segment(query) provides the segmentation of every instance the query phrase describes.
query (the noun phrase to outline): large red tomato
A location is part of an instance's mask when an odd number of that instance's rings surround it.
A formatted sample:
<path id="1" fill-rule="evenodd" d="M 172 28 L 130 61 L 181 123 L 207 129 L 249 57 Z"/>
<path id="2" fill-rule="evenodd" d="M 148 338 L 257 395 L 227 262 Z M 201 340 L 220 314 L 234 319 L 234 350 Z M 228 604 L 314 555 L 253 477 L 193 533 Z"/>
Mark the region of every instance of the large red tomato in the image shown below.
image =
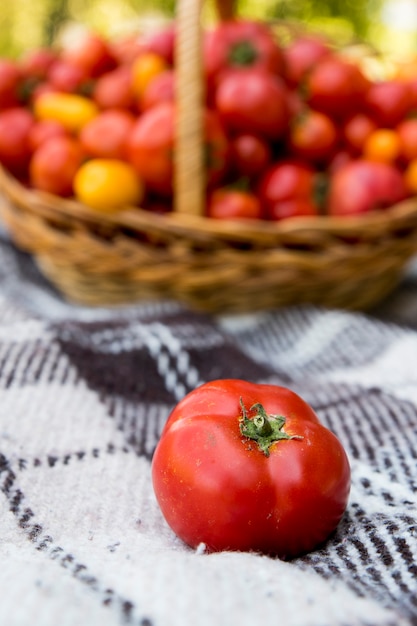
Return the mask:
<path id="1" fill-rule="evenodd" d="M 288 95 L 288 91 L 283 81 L 277 76 L 259 70 L 231 71 L 220 80 L 215 95 L 215 106 L 226 128 L 234 132 L 245 132 L 257 134 L 275 140 L 282 137 L 286 130 L 290 117 Z"/>
<path id="2" fill-rule="evenodd" d="M 297 395 L 288 389 L 271 385 L 259 385 L 240 380 L 220 380 L 207 383 L 188 394 L 171 413 L 155 452 L 152 465 L 152 477 L 156 496 L 166 521 L 180 538 L 194 548 L 203 543 L 209 551 L 232 550 L 262 552 L 288 558 L 310 551 L 323 543 L 336 528 L 347 506 L 350 484 L 350 470 L 347 456 L 337 437 L 321 424 L 313 410 Z"/>
<path id="3" fill-rule="evenodd" d="M 165 102 L 151 108 L 139 117 L 134 126 L 127 144 L 128 157 L 149 190 L 154 191 L 165 196 L 171 196 L 173 189 L 175 125 L 176 109 L 173 103 Z M 205 150 L 208 185 L 214 184 L 220 180 L 226 168 L 229 148 L 229 142 L 215 113 L 207 110 L 205 114 Z"/>
<path id="4" fill-rule="evenodd" d="M 204 64 L 209 82 L 217 79 L 223 73 L 234 69 L 253 68 L 265 70 L 279 75 L 282 71 L 284 63 L 282 50 L 268 26 L 260 22 L 249 20 L 232 20 L 223 22 L 205 34 L 204 43 Z"/>
<path id="5" fill-rule="evenodd" d="M 407 191 L 402 174 L 395 166 L 387 163 L 358 159 L 350 162 L 338 169 L 331 178 L 327 199 L 327 212 L 332 215 L 339 215 L 343 216 L 360 214 L 375 210 L 385 209 L 407 197 Z"/>

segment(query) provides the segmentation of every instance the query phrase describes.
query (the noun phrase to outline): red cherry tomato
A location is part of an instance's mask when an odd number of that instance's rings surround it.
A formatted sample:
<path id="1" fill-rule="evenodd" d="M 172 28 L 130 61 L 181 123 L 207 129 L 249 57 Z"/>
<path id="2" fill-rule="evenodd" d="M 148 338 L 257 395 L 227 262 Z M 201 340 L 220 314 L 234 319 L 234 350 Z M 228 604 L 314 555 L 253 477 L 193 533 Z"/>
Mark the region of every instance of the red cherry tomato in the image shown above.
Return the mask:
<path id="1" fill-rule="evenodd" d="M 24 175 L 31 154 L 30 137 L 31 130 L 35 122 L 34 118 L 31 112 L 25 108 L 21 107 L 14 107 L 0 112 L 0 162 L 11 171 L 18 176 Z"/>
<path id="2" fill-rule="evenodd" d="M 296 37 L 288 46 L 283 49 L 284 61 L 284 74 L 285 78 L 290 85 L 294 87 L 298 86 L 316 63 L 323 58 L 330 54 L 330 48 L 326 41 L 321 37 L 310 35 Z"/>
<path id="3" fill-rule="evenodd" d="M 95 78 L 115 68 L 117 63 L 112 51 L 111 45 L 101 36 L 93 32 L 86 32 L 81 35 L 68 46 L 62 50 L 61 57 L 64 60 L 82 69 L 85 74 L 90 78 Z"/>
<path id="4" fill-rule="evenodd" d="M 128 142 L 128 157 L 149 190 L 165 196 L 171 196 L 173 188 L 173 160 L 175 129 L 175 108 L 174 104 L 167 102 L 158 105 L 143 113 L 136 122 Z M 226 168 L 229 145 L 228 140 L 214 112 L 205 111 L 205 148 L 208 184 L 211 185 L 217 183 L 221 178 Z"/>
<path id="5" fill-rule="evenodd" d="M 87 73 L 83 68 L 78 66 L 73 63 L 62 60 L 57 60 L 50 68 L 47 75 L 47 81 L 55 90 L 68 93 L 76 92 L 81 90 L 83 85 L 86 84 L 89 78 Z"/>
<path id="6" fill-rule="evenodd" d="M 50 69 L 57 59 L 58 55 L 56 51 L 50 48 L 40 48 L 29 51 L 23 55 L 19 62 L 20 69 L 23 75 L 26 79 L 32 79 L 45 80 Z"/>
<path id="7" fill-rule="evenodd" d="M 215 106 L 225 127 L 236 133 L 246 132 L 260 135 L 269 139 L 274 140 L 282 137 L 287 128 L 289 119 L 288 91 L 281 79 L 266 72 L 253 70 L 231 72 L 223 77 L 219 82 L 215 96 Z"/>
<path id="8" fill-rule="evenodd" d="M 62 124 L 54 120 L 41 120 L 35 122 L 30 131 L 29 138 L 29 144 L 32 152 L 36 150 L 44 143 L 48 140 L 55 137 L 62 137 L 69 136 L 68 132 Z"/>
<path id="9" fill-rule="evenodd" d="M 261 552 L 288 559 L 312 550 L 325 542 L 338 525 L 347 507 L 350 487 L 350 466 L 345 450 L 334 434 L 320 423 L 315 413 L 299 396 L 287 389 L 271 385 L 260 385 L 239 380 L 220 380 L 207 383 L 188 394 L 173 410 L 167 422 L 153 457 L 152 476 L 156 497 L 167 523 L 182 540 L 194 548 L 202 544 L 210 551 L 232 550 Z"/>
<path id="10" fill-rule="evenodd" d="M 168 65 L 172 66 L 174 62 L 175 42 L 175 28 L 173 24 L 144 36 L 142 43 L 145 52 L 149 52 L 154 53 L 165 59 Z"/>
<path id="11" fill-rule="evenodd" d="M 369 87 L 369 81 L 357 65 L 334 55 L 330 55 L 317 62 L 308 75 L 305 82 L 306 99 L 311 107 L 337 119 L 345 118 L 362 107 L 366 93 Z"/>
<path id="12" fill-rule="evenodd" d="M 91 157 L 98 157 L 110 159 L 123 159 L 127 158 L 127 142 L 135 124 L 136 119 L 134 115 L 125 110 L 118 110 L 114 109 L 105 111 L 99 114 L 84 126 L 80 132 L 79 137 L 80 142 L 86 154 Z"/>
<path id="13" fill-rule="evenodd" d="M 305 159 L 311 162 L 318 163 L 322 163 L 328 161 L 334 154 L 339 137 L 336 125 L 332 119 L 327 115 L 318 111 L 308 110 L 295 117 L 292 121 L 289 132 L 288 145 L 290 151 L 296 158 Z"/>
<path id="14" fill-rule="evenodd" d="M 17 64 L 13 61 L 6 59 L 0 59 L 0 110 L 13 107 L 18 106 L 19 102 L 19 98 L 18 91 L 21 78 L 21 73 Z"/>
<path id="15" fill-rule="evenodd" d="M 359 155 L 362 153 L 365 143 L 368 138 L 377 128 L 376 123 L 367 115 L 363 113 L 357 113 L 347 118 L 342 129 L 342 136 L 347 148 L 354 154 Z"/>
<path id="16" fill-rule="evenodd" d="M 372 83 L 367 92 L 365 102 L 366 110 L 369 115 L 379 126 L 387 128 L 392 127 L 400 123 L 411 109 L 412 104 L 411 93 L 408 84 L 404 82 L 392 80 L 386 80 Z"/>
<path id="17" fill-rule="evenodd" d="M 315 197 L 316 187 L 316 172 L 314 168 L 302 162 L 294 160 L 285 160 L 280 162 L 272 164 L 261 179 L 259 186 L 259 195 L 267 216 L 271 219 L 276 220 L 289 217 L 317 215 L 319 208 Z"/>
<path id="18" fill-rule="evenodd" d="M 402 174 L 394 165 L 386 163 L 361 159 L 356 159 L 338 169 L 331 178 L 327 199 L 327 212 L 332 215 L 339 215 L 344 216 L 361 214 L 376 210 L 386 209 L 407 197 L 407 191 Z"/>
<path id="19" fill-rule="evenodd" d="M 133 93 L 130 68 L 126 66 L 121 66 L 104 74 L 97 79 L 92 91 L 92 97 L 98 106 L 102 109 L 129 109 L 133 110 L 135 107 L 135 98 Z"/>
<path id="20" fill-rule="evenodd" d="M 30 182 L 32 186 L 40 190 L 62 196 L 68 196 L 73 194 L 73 182 L 75 175 L 83 160 L 84 156 L 83 151 L 77 141 L 71 138 L 65 137 L 55 137 L 42 144 L 33 154 L 30 164 Z"/>
<path id="21" fill-rule="evenodd" d="M 272 155 L 270 145 L 265 139 L 249 133 L 242 133 L 233 138 L 231 142 L 231 158 L 237 175 L 250 178 L 255 177 L 264 171 L 271 161 Z"/>
<path id="22" fill-rule="evenodd" d="M 222 22 L 211 30 L 206 32 L 203 47 L 204 64 L 209 82 L 214 82 L 226 71 L 248 68 L 265 70 L 278 75 L 283 71 L 283 53 L 275 37 L 267 26 L 263 23 L 250 20 L 233 20 Z"/>
<path id="23" fill-rule="evenodd" d="M 260 200 L 252 193 L 238 189 L 226 188 L 221 188 L 215 190 L 210 196 L 207 208 L 207 215 L 212 218 L 219 219 L 260 219 L 262 216 L 262 210 Z"/>
<path id="24" fill-rule="evenodd" d="M 175 95 L 175 75 L 173 70 L 166 70 L 154 77 L 146 87 L 140 100 L 140 108 L 144 111 L 153 107 L 163 102 L 173 102 Z"/>
<path id="25" fill-rule="evenodd" d="M 402 159 L 407 162 L 417 158 L 417 118 L 409 118 L 400 122 L 396 129 L 400 144 L 400 152 Z"/>

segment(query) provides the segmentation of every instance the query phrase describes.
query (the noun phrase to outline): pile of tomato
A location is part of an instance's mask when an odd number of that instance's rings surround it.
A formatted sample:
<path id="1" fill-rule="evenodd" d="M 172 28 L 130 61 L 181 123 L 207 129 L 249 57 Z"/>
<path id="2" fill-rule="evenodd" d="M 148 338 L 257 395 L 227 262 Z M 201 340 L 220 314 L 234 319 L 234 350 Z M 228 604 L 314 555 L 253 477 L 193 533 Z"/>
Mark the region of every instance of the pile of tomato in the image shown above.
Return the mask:
<path id="1" fill-rule="evenodd" d="M 203 68 L 206 99 L 204 115 L 207 193 L 206 214 L 216 219 L 237 218 L 277 220 L 306 215 L 349 215 L 384 209 L 417 193 L 417 72 L 393 73 L 383 79 L 370 78 L 360 65 L 319 35 L 306 34 L 295 36 L 285 43 L 264 23 L 244 19 L 225 22 L 203 32 Z M 165 214 L 172 209 L 176 111 L 175 104 L 175 23 L 156 31 L 113 41 L 88 31 L 72 45 L 30 51 L 19 59 L 0 59 L 0 163 L 27 186 L 64 197 L 74 197 L 98 211 L 116 211 L 130 205 Z"/>

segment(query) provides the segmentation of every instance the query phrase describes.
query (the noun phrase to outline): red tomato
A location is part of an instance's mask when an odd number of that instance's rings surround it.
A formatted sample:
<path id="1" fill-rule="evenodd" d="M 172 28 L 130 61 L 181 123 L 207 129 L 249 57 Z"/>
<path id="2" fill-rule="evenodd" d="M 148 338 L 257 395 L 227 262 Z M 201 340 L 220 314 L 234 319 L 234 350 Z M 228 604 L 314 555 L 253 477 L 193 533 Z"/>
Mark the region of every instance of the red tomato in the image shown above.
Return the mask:
<path id="1" fill-rule="evenodd" d="M 49 48 L 39 48 L 27 52 L 20 60 L 19 64 L 23 75 L 28 79 L 35 79 L 42 80 L 46 79 L 47 75 L 53 64 L 57 59 L 57 52 Z"/>
<path id="2" fill-rule="evenodd" d="M 35 122 L 33 115 L 30 111 L 22 107 L 15 107 L 0 112 L 0 162 L 18 176 L 25 172 L 31 153 L 30 141 L 29 139 L 31 130 Z"/>
<path id="3" fill-rule="evenodd" d="M 246 176 L 250 178 L 258 175 L 266 169 L 270 162 L 272 157 L 271 153 L 271 149 L 268 142 L 264 139 L 255 135 L 247 133 L 241 133 L 231 140 L 231 158 L 235 169 L 238 176 Z"/>
<path id="4" fill-rule="evenodd" d="M 70 62 L 62 60 L 57 60 L 50 68 L 47 75 L 47 81 L 55 90 L 68 93 L 72 93 L 80 90 L 84 84 L 86 84 L 88 80 L 88 75 L 84 69 Z"/>
<path id="5" fill-rule="evenodd" d="M 401 173 L 394 165 L 386 163 L 361 159 L 356 159 L 338 169 L 331 178 L 327 199 L 327 212 L 332 215 L 354 215 L 387 208 L 407 197 L 407 190 Z"/>
<path id="6" fill-rule="evenodd" d="M 33 154 L 30 164 L 30 182 L 33 187 L 51 193 L 62 196 L 67 196 L 72 195 L 73 191 L 72 185 L 75 175 L 83 160 L 84 156 L 83 152 L 78 142 L 72 138 L 64 137 L 55 137 L 42 144 Z"/>
<path id="7" fill-rule="evenodd" d="M 414 160 L 417 156 L 417 118 L 409 118 L 400 122 L 396 129 L 399 138 L 401 157 L 406 161 Z"/>
<path id="8" fill-rule="evenodd" d="M 61 54 L 62 59 L 82 69 L 85 74 L 91 78 L 95 78 L 115 68 L 117 63 L 112 51 L 111 46 L 102 36 L 92 32 L 85 32 L 64 49 Z"/>
<path id="9" fill-rule="evenodd" d="M 369 81 L 364 75 L 359 67 L 353 63 L 333 55 L 321 59 L 312 69 L 305 80 L 306 99 L 311 107 L 338 119 L 343 118 L 359 109 L 363 104 L 365 96 L 369 86 Z"/>
<path id="10" fill-rule="evenodd" d="M 171 24 L 169 26 L 151 33 L 143 38 L 142 44 L 145 52 L 152 52 L 164 58 L 167 63 L 172 66 L 174 62 L 175 42 L 175 29 Z"/>
<path id="11" fill-rule="evenodd" d="M 283 53 L 270 29 L 264 23 L 248 20 L 233 20 L 222 22 L 213 29 L 205 33 L 203 54 L 206 73 L 209 81 L 215 81 L 224 72 L 233 69 L 251 68 L 265 70 L 279 75 L 283 68 Z"/>
<path id="12" fill-rule="evenodd" d="M 239 219 L 243 218 L 250 219 L 260 219 L 262 216 L 262 210 L 260 200 L 252 193 L 238 189 L 226 188 L 221 188 L 215 190 L 210 197 L 207 208 L 207 215 L 212 218 L 219 219 Z"/>
<path id="13" fill-rule="evenodd" d="M 30 148 L 32 152 L 36 150 L 46 141 L 54 137 L 60 137 L 69 136 L 68 132 L 62 124 L 54 120 L 41 120 L 35 122 L 30 131 L 29 140 Z"/>
<path id="14" fill-rule="evenodd" d="M 288 145 L 290 151 L 295 157 L 307 160 L 316 163 L 322 163 L 329 160 L 334 153 L 339 137 L 336 125 L 332 119 L 327 115 L 318 111 L 308 110 L 293 119 L 289 130 Z"/>
<path id="15" fill-rule="evenodd" d="M 274 220 L 305 215 L 318 215 L 318 204 L 315 198 L 316 188 L 316 172 L 312 167 L 302 162 L 294 160 L 285 160 L 280 162 L 272 164 L 260 181 L 259 192 L 262 204 L 268 217 Z"/>
<path id="16" fill-rule="evenodd" d="M 149 109 L 162 102 L 173 102 L 175 95 L 175 75 L 173 70 L 166 70 L 152 79 L 145 89 L 140 101 L 140 107 L 143 111 Z"/>
<path id="17" fill-rule="evenodd" d="M 347 507 L 350 487 L 350 466 L 345 450 L 335 435 L 321 424 L 312 409 L 298 396 L 290 390 L 272 385 L 260 385 L 239 380 L 220 380 L 207 383 L 188 394 L 173 410 L 167 422 L 153 457 L 152 476 L 156 497 L 167 523 L 184 542 L 194 548 L 202 544 L 210 551 L 232 550 L 261 552 L 288 559 L 310 551 L 322 544 L 336 528 Z"/>
<path id="18" fill-rule="evenodd" d="M 361 154 L 365 143 L 368 138 L 377 128 L 376 123 L 367 115 L 363 113 L 357 113 L 347 118 L 342 129 L 342 135 L 347 148 L 357 155 Z"/>
<path id="19" fill-rule="evenodd" d="M 215 106 L 225 127 L 236 133 L 246 132 L 260 135 L 273 140 L 281 138 L 286 130 L 289 120 L 288 90 L 280 78 L 262 71 L 252 70 L 238 71 L 231 72 L 223 77 L 219 82 L 215 95 Z"/>
<path id="20" fill-rule="evenodd" d="M 290 85 L 294 87 L 298 86 L 316 63 L 323 58 L 331 53 L 327 42 L 320 37 L 311 35 L 300 36 L 293 40 L 288 46 L 283 49 L 284 61 L 284 74 L 285 78 Z"/>
<path id="21" fill-rule="evenodd" d="M 21 73 L 17 64 L 13 61 L 6 59 L 0 59 L 0 110 L 17 106 L 19 103 L 18 91 L 21 78 Z"/>
<path id="22" fill-rule="evenodd" d="M 102 109 L 133 109 L 135 105 L 135 99 L 133 93 L 131 79 L 131 72 L 129 66 L 121 66 L 104 74 L 96 80 L 92 93 L 92 97 L 98 106 Z"/>
<path id="23" fill-rule="evenodd" d="M 129 111 L 112 109 L 112 110 L 104 111 L 94 118 L 83 127 L 79 135 L 79 140 L 87 155 L 91 157 L 97 157 L 115 159 L 123 159 L 127 157 L 127 143 L 134 126 L 136 118 Z"/>
<path id="24" fill-rule="evenodd" d="M 136 122 L 128 141 L 128 157 L 149 190 L 154 191 L 165 196 L 171 196 L 173 188 L 173 161 L 175 126 L 175 105 L 167 102 L 158 105 L 143 113 Z M 214 112 L 206 110 L 205 117 L 205 148 L 208 184 L 212 185 L 220 180 L 226 168 L 229 146 L 227 138 Z"/>
<path id="25" fill-rule="evenodd" d="M 402 120 L 410 110 L 412 105 L 411 93 L 408 84 L 404 82 L 391 80 L 372 83 L 367 93 L 365 103 L 367 112 L 378 125 L 385 128 L 394 126 L 401 122 Z"/>

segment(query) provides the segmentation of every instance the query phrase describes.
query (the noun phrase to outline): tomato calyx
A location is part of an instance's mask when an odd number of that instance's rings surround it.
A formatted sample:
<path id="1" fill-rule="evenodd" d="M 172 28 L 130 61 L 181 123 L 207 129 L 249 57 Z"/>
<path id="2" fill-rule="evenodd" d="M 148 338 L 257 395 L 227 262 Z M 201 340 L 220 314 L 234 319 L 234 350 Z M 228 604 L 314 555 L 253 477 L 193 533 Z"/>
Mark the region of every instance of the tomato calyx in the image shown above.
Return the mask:
<path id="1" fill-rule="evenodd" d="M 228 58 L 229 61 L 232 66 L 249 66 L 254 64 L 258 57 L 258 54 L 256 49 L 250 41 L 243 40 L 236 43 L 230 48 Z"/>
<path id="2" fill-rule="evenodd" d="M 240 432 L 245 438 L 253 440 L 257 443 L 259 450 L 264 453 L 267 458 L 270 454 L 270 448 L 273 443 L 281 440 L 302 439 L 302 437 L 297 435 L 290 435 L 282 430 L 286 422 L 286 418 L 280 415 L 269 415 L 261 403 L 256 403 L 250 408 L 250 412 L 255 414 L 251 417 L 248 416 L 248 412 L 244 404 L 242 399 L 240 399 L 240 404 L 242 412 L 242 416 L 240 419 Z"/>

